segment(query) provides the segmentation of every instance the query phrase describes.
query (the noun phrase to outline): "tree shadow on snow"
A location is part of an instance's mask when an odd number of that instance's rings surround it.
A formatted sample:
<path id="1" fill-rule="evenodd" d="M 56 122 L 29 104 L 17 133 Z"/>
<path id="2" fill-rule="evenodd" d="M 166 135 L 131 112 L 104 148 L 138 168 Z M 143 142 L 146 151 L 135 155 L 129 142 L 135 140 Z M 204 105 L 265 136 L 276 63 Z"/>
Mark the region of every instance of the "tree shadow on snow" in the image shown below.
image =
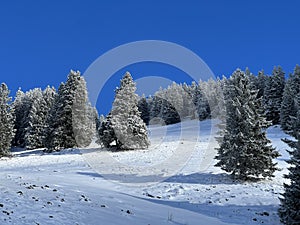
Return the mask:
<path id="1" fill-rule="evenodd" d="M 152 198 L 155 196 L 149 196 L 144 198 L 130 195 L 132 197 L 148 201 L 157 204 L 169 206 L 174 208 L 178 208 L 182 209 L 187 210 L 211 217 L 216 218 L 223 222 L 231 224 L 268 224 L 280 224 L 278 214 L 277 216 L 278 205 L 242 205 L 226 204 L 220 205 L 220 204 L 207 201 L 207 203 L 191 203 L 187 201 L 177 201 L 158 199 Z M 173 216 L 174 221 L 176 221 L 176 213 Z M 200 220 L 198 224 L 201 224 Z"/>

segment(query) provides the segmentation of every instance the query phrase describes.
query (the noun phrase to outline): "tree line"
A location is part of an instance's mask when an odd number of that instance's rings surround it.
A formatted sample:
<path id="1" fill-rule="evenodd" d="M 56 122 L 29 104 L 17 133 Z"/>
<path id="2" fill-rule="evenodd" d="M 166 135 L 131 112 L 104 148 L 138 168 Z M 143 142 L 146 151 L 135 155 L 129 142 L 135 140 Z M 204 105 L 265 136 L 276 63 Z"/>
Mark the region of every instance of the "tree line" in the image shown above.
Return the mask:
<path id="1" fill-rule="evenodd" d="M 28 149 L 44 148 L 48 151 L 88 146 L 93 138 L 98 137 L 98 143 L 107 148 L 113 148 L 125 150 L 147 148 L 150 143 L 148 139 L 146 124 L 158 123 L 165 124 L 177 123 L 186 119 L 195 119 L 204 120 L 210 118 L 220 118 L 220 131 L 218 139 L 219 143 L 216 165 L 232 175 L 234 179 L 247 180 L 254 180 L 273 177 L 277 167 L 273 160 L 280 155 L 277 150 L 271 146 L 266 136 L 266 128 L 272 125 L 280 125 L 283 130 L 294 137 L 297 141 L 283 140 L 291 146 L 290 172 L 286 177 L 291 180 L 291 184 L 286 184 L 279 212 L 282 222 L 286 224 L 294 224 L 299 221 L 300 167 L 300 152 L 299 148 L 300 128 L 300 68 L 298 64 L 286 80 L 285 74 L 280 66 L 274 68 L 271 75 L 265 75 L 262 70 L 256 77 L 247 69 L 243 71 L 238 69 L 228 78 L 195 82 L 190 85 L 174 83 L 167 88 L 158 90 L 153 96 L 143 97 L 136 96 L 136 87 L 131 75 L 127 72 L 122 79 L 120 87 L 115 90 L 115 98 L 110 113 L 105 117 L 98 118 L 98 113 L 89 103 L 85 81 L 78 71 L 71 71 L 65 83 L 61 83 L 57 91 L 49 86 L 44 90 L 36 88 L 25 93 L 19 89 L 13 102 L 10 96 L 7 85 L 3 83 L 0 88 L 0 157 L 9 155 L 10 146 L 24 147 Z"/>

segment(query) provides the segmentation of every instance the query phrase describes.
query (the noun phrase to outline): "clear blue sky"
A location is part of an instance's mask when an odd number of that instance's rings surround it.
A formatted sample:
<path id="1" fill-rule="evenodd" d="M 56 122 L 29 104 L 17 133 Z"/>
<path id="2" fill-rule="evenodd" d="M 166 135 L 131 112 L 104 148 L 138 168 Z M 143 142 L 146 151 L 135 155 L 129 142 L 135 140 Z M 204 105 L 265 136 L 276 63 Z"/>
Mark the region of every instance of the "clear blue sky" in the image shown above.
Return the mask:
<path id="1" fill-rule="evenodd" d="M 284 1 L 242 1 L 238 0 L 232 1 L 217 0 L 205 1 L 178 1 L 174 0 L 146 1 L 132 1 L 112 0 L 108 1 L 92 0 L 83 1 L 73 0 L 56 0 L 48 1 L 44 0 L 10 1 L 0 2 L 0 82 L 6 82 L 14 95 L 19 86 L 24 90 L 36 87 L 44 87 L 48 84 L 58 87 L 59 83 L 65 80 L 70 69 L 79 70 L 83 73 L 92 62 L 103 53 L 119 45 L 132 41 L 153 39 L 174 42 L 189 48 L 200 56 L 209 66 L 216 75 L 230 75 L 237 67 L 244 68 L 248 66 L 252 72 L 256 73 L 263 68 L 269 74 L 275 65 L 281 65 L 287 73 L 292 72 L 295 65 L 300 63 L 300 15 L 299 11 L 300 2 L 296 0 Z M 114 88 L 121 75 L 120 72 L 107 86 L 99 111 L 105 113 L 109 110 Z M 131 67 L 133 75 L 142 74 L 150 71 L 154 74 L 162 74 L 164 69 L 161 65 Z M 185 81 L 185 77 L 177 76 L 176 81 Z"/>

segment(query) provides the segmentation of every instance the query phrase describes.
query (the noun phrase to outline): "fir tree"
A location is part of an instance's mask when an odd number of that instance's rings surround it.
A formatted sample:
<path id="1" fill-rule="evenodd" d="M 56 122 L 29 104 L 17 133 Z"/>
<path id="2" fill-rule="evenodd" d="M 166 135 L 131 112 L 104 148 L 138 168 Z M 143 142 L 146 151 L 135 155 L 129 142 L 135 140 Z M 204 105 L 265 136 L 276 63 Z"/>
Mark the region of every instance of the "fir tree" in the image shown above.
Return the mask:
<path id="1" fill-rule="evenodd" d="M 227 82 L 225 88 L 225 104 L 226 108 L 225 127 L 223 133 L 223 137 L 218 139 L 220 146 L 218 149 L 218 154 L 216 157 L 219 161 L 216 165 L 227 172 L 231 173 L 235 178 L 245 180 L 251 178 L 272 177 L 274 172 L 277 168 L 275 167 L 276 165 L 272 160 L 280 155 L 274 148 L 269 145 L 270 141 L 266 138 L 266 134 L 264 130 L 268 124 L 259 109 L 260 109 L 261 99 L 257 99 L 257 91 L 251 90 L 251 86 L 249 78 L 244 72 L 238 69 L 233 74 Z"/>
<path id="2" fill-rule="evenodd" d="M 293 150 L 288 152 L 291 154 L 291 159 L 287 162 L 291 164 L 289 168 L 289 174 L 284 177 L 290 179 L 290 184 L 284 184 L 285 191 L 282 196 L 284 198 L 280 198 L 281 204 L 278 212 L 282 223 L 289 225 L 299 224 L 300 218 L 300 111 L 298 111 L 296 117 L 292 117 L 292 124 L 294 124 L 293 129 L 290 134 L 295 137 L 297 141 L 287 140 L 282 140 L 284 141 L 289 144 L 289 145 Z M 300 105 L 300 94 L 298 94 L 296 100 L 298 105 Z"/>
<path id="3" fill-rule="evenodd" d="M 137 106 L 138 102 L 138 97 L 135 93 L 136 90 L 136 86 L 129 72 L 127 72 L 122 79 L 120 87 L 116 89 L 116 93 L 111 112 L 111 124 L 117 138 L 117 148 L 122 149 L 141 149 L 149 147 L 149 142 L 147 134 L 147 129 L 145 124 L 141 118 L 140 113 Z"/>
<path id="4" fill-rule="evenodd" d="M 0 122 L 1 120 L 0 127 L 0 157 L 5 156 L 9 156 L 10 154 L 11 143 L 14 135 L 14 128 L 13 130 L 14 124 L 14 117 L 12 111 L 11 104 L 10 106 L 11 98 L 9 95 L 10 91 L 8 89 L 7 85 L 3 83 L 2 83 L 0 87 Z"/>
<path id="5" fill-rule="evenodd" d="M 272 74 L 272 76 L 268 78 L 266 84 L 264 92 L 264 104 L 266 116 L 267 120 L 272 122 L 273 125 L 278 124 L 280 119 L 280 112 L 282 101 L 283 94 L 285 83 L 285 75 L 280 66 L 278 68 L 274 67 Z"/>

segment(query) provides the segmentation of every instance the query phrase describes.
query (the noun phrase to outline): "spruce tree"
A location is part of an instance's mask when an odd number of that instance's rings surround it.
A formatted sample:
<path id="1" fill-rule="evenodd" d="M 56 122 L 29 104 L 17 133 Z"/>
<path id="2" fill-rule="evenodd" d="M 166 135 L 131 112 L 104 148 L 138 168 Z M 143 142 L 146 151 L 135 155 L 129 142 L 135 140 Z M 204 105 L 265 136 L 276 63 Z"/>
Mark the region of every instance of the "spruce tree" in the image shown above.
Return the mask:
<path id="1" fill-rule="evenodd" d="M 268 78 L 266 84 L 264 92 L 264 104 L 267 121 L 272 121 L 272 125 L 279 124 L 280 118 L 280 112 L 282 101 L 283 94 L 285 83 L 285 73 L 283 72 L 281 67 L 279 66 L 278 68 L 274 67 L 272 74 L 272 76 Z"/>
<path id="2" fill-rule="evenodd" d="M 292 117 L 292 124 L 294 124 L 293 129 L 290 134 L 296 138 L 296 141 L 288 140 L 287 139 L 283 140 L 294 150 L 288 152 L 291 154 L 291 159 L 287 162 L 291 165 L 289 168 L 289 174 L 284 177 L 290 180 L 290 184 L 284 184 L 285 191 L 282 195 L 283 198 L 280 198 L 281 203 L 280 207 L 278 211 L 280 217 L 283 224 L 290 225 L 299 224 L 300 218 L 300 110 L 298 110 L 296 117 Z M 300 94 L 298 94 L 296 98 L 297 105 L 300 106 Z"/>
<path id="3" fill-rule="evenodd" d="M 122 149 L 141 149 L 149 147 L 149 142 L 147 133 L 147 129 L 145 124 L 141 118 L 140 113 L 137 106 L 138 102 L 138 97 L 136 93 L 136 86 L 129 72 L 127 72 L 122 79 L 120 87 L 116 89 L 116 93 L 111 112 L 111 124 L 117 138 L 117 148 Z"/>
<path id="4" fill-rule="evenodd" d="M 272 160 L 280 155 L 270 144 L 270 141 L 266 138 L 266 134 L 264 130 L 268 124 L 260 111 L 261 99 L 257 99 L 257 91 L 251 90 L 251 86 L 249 78 L 244 72 L 238 69 L 233 74 L 226 82 L 225 91 L 225 104 L 226 108 L 225 125 L 224 131 L 222 131 L 223 137 L 218 139 L 220 145 L 216 159 L 220 161 L 215 165 L 232 174 L 234 178 L 245 180 L 249 179 L 271 177 L 276 169 L 276 165 Z"/>
<path id="5" fill-rule="evenodd" d="M 13 130 L 14 124 L 14 117 L 12 111 L 11 104 L 10 106 L 11 98 L 9 95 L 10 91 L 8 89 L 7 85 L 3 82 L 0 87 L 0 122 L 1 120 L 0 127 L 0 158 L 4 156 L 9 156 L 10 154 L 11 143 L 14 135 L 14 128 Z"/>

